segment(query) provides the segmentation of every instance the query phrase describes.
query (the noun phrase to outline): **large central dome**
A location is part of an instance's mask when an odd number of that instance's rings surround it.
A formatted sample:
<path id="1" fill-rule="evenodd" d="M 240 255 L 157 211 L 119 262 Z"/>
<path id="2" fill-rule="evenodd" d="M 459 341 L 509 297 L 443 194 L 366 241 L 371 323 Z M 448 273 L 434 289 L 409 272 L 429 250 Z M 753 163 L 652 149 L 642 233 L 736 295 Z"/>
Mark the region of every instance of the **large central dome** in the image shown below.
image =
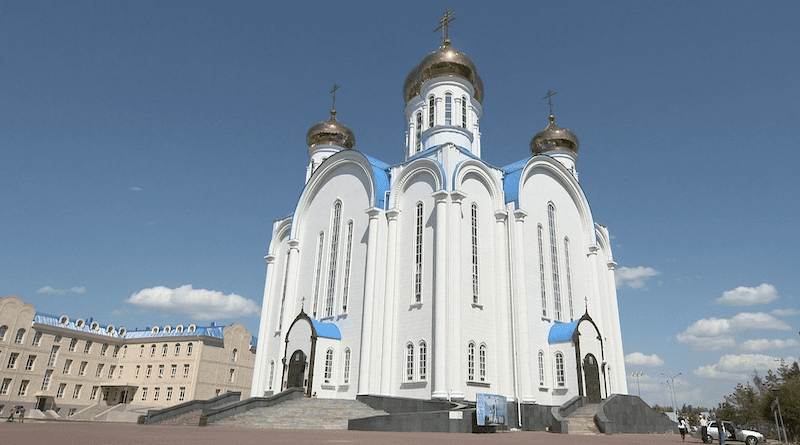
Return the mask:
<path id="1" fill-rule="evenodd" d="M 460 77 L 470 82 L 475 90 L 474 97 L 477 101 L 482 103 L 484 93 L 483 82 L 473 62 L 467 54 L 453 48 L 447 39 L 441 47 L 427 55 L 407 76 L 403 90 L 404 98 L 406 102 L 420 93 L 421 86 L 427 81 L 435 77 L 443 76 Z"/>

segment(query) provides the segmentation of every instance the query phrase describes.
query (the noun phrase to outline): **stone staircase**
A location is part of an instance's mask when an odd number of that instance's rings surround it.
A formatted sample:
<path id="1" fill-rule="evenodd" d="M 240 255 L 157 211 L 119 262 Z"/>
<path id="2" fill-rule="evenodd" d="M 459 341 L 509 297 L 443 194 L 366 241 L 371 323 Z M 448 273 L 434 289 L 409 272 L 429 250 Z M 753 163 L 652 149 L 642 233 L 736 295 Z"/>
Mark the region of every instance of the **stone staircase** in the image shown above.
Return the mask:
<path id="1" fill-rule="evenodd" d="M 595 425 L 594 417 L 600 404 L 589 404 L 579 408 L 567 417 L 569 423 L 568 430 L 568 434 L 573 435 L 600 435 L 602 434 Z"/>
<path id="2" fill-rule="evenodd" d="M 346 430 L 350 419 L 386 414 L 384 411 L 376 410 L 356 400 L 336 399 L 303 398 L 285 402 L 274 406 L 253 409 L 228 418 L 219 420 L 208 426 L 230 426 L 250 428 L 277 429 L 339 429 Z"/>
<path id="3" fill-rule="evenodd" d="M 174 426 L 179 425 L 184 426 L 188 425 L 193 426 L 198 426 L 200 417 L 202 414 L 202 410 L 194 410 L 156 423 L 154 424 L 163 425 L 170 425 Z"/>

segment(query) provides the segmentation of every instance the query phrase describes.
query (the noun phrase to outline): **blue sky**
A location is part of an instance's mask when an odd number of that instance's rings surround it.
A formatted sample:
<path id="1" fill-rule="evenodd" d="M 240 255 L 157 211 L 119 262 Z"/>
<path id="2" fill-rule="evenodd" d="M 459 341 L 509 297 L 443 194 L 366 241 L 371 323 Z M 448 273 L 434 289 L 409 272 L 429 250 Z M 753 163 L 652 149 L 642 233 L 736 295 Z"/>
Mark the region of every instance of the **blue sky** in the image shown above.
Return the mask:
<path id="1" fill-rule="evenodd" d="M 302 188 L 308 159 L 304 136 L 312 125 L 329 117 L 331 87 L 338 83 L 337 117 L 356 134 L 356 149 L 389 163 L 402 162 L 404 133 L 402 87 L 406 74 L 441 41 L 434 29 L 445 8 L 457 10 L 451 33 L 454 47 L 470 54 L 485 82 L 484 116 L 481 123 L 483 159 L 500 167 L 527 157 L 530 138 L 547 125 L 546 91 L 553 90 L 557 124 L 573 129 L 581 143 L 577 168 L 596 220 L 610 228 L 618 271 L 618 294 L 628 373 L 641 372 L 641 396 L 651 404 L 671 404 L 665 374 L 673 373 L 677 403 L 714 406 L 748 375 L 799 357 L 798 199 L 800 155 L 799 2 L 749 2 L 485 2 L 277 2 L 135 1 L 53 2 L 0 0 L 0 295 L 16 294 L 42 312 L 82 317 L 131 328 L 153 325 L 241 321 L 256 334 L 272 222 L 291 213 Z M 637 394 L 637 380 L 629 377 L 629 392 Z"/>

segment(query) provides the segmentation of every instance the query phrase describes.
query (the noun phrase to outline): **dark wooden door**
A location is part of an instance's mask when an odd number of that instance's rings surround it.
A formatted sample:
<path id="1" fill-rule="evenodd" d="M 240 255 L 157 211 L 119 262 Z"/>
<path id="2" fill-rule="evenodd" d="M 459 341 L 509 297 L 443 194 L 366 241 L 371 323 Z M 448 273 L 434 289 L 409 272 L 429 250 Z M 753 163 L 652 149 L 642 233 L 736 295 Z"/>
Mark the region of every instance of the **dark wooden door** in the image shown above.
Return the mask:
<path id="1" fill-rule="evenodd" d="M 599 367 L 596 359 L 593 354 L 587 354 L 584 359 L 583 367 L 586 385 L 587 396 L 589 399 L 589 403 L 595 404 L 596 403 L 600 403 L 601 399 L 601 394 L 599 372 Z"/>
<path id="2" fill-rule="evenodd" d="M 287 375 L 287 388 L 298 387 L 304 387 L 304 373 L 306 365 L 306 355 L 300 350 L 296 350 L 292 355 L 289 364 Z"/>

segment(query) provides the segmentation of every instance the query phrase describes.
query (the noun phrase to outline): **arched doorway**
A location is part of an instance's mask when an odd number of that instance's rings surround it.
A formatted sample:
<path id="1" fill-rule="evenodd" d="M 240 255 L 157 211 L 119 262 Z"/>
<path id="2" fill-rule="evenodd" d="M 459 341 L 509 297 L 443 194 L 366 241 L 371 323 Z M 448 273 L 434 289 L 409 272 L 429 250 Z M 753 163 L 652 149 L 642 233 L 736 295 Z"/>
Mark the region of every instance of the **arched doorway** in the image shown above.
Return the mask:
<path id="1" fill-rule="evenodd" d="M 306 365 L 306 355 L 302 350 L 298 349 L 292 353 L 288 368 L 287 377 L 287 388 L 298 387 L 304 387 L 304 380 Z"/>
<path id="2" fill-rule="evenodd" d="M 586 394 L 589 400 L 589 403 L 595 404 L 596 403 L 600 403 L 601 399 L 601 393 L 598 362 L 593 354 L 589 353 L 584 357 L 583 364 L 586 388 Z"/>

